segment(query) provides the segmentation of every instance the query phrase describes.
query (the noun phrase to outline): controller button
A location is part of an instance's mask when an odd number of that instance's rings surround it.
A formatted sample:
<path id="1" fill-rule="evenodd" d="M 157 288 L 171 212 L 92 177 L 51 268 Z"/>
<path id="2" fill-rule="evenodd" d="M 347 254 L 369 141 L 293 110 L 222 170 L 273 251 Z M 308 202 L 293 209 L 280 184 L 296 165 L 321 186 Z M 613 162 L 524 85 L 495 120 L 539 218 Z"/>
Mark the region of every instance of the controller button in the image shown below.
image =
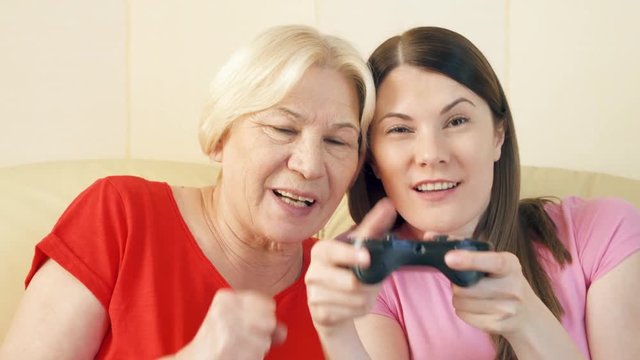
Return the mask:
<path id="1" fill-rule="evenodd" d="M 454 246 L 455 249 L 472 250 L 470 251 L 478 250 L 478 249 L 474 244 L 467 240 L 463 240 Z"/>
<path id="2" fill-rule="evenodd" d="M 448 235 L 438 235 L 434 237 L 433 240 L 437 242 L 446 242 L 448 239 Z"/>

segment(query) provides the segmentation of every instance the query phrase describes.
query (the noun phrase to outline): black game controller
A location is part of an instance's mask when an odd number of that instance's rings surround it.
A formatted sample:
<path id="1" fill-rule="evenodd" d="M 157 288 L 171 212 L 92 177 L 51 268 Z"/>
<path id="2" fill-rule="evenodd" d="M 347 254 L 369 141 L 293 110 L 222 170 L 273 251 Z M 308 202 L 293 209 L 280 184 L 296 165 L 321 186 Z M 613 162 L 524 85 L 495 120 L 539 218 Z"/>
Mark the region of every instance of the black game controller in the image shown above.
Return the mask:
<path id="1" fill-rule="evenodd" d="M 373 284 L 380 282 L 394 270 L 405 265 L 425 265 L 434 267 L 443 273 L 452 283 L 464 287 L 471 286 L 480 280 L 486 274 L 478 271 L 459 271 L 450 269 L 445 263 L 444 256 L 450 250 L 459 249 L 477 251 L 487 251 L 491 249 L 489 243 L 469 239 L 449 241 L 446 235 L 436 236 L 433 241 L 422 241 L 399 239 L 392 234 L 388 234 L 380 239 L 353 240 L 354 245 L 366 248 L 370 254 L 370 266 L 366 268 L 354 267 L 353 272 L 362 283 Z"/>

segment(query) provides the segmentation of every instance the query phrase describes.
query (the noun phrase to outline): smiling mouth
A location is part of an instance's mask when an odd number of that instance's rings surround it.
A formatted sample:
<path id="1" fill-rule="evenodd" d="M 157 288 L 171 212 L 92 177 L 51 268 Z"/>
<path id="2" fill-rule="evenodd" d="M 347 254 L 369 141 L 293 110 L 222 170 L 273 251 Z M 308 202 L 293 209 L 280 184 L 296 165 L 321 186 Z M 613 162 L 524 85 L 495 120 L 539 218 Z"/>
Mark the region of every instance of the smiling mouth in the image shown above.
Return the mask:
<path id="1" fill-rule="evenodd" d="M 433 192 L 453 189 L 454 188 L 456 187 L 461 183 L 457 182 L 438 182 L 434 183 L 429 183 L 421 184 L 413 189 L 419 192 Z"/>
<path id="2" fill-rule="evenodd" d="M 290 205 L 297 207 L 309 207 L 313 205 L 316 201 L 313 199 L 301 196 L 299 196 L 289 192 L 280 190 L 273 190 L 273 193 L 277 196 L 284 202 Z"/>

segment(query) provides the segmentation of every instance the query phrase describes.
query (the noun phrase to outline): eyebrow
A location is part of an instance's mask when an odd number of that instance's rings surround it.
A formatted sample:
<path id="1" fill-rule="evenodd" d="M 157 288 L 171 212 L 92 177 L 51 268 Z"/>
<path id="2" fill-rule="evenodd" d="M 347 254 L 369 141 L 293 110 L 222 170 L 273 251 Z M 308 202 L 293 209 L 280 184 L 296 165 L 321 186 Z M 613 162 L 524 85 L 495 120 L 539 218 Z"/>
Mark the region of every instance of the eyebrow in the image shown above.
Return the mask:
<path id="1" fill-rule="evenodd" d="M 305 116 L 288 108 L 279 106 L 275 109 L 278 111 L 284 113 L 298 121 L 305 123 L 309 120 Z M 330 127 L 340 129 L 346 128 L 350 128 L 359 133 L 361 131 L 351 122 L 338 122 Z"/>
<path id="2" fill-rule="evenodd" d="M 288 108 L 279 106 L 280 107 L 276 107 L 275 110 L 282 112 L 298 120 L 302 121 L 306 120 L 302 115 Z"/>
<path id="3" fill-rule="evenodd" d="M 440 114 L 442 115 L 449 111 L 453 108 L 460 103 L 466 102 L 470 104 L 475 107 L 476 105 L 470 100 L 466 98 L 462 97 L 460 97 L 444 107 L 441 111 Z"/>
<path id="4" fill-rule="evenodd" d="M 378 119 L 377 122 L 380 122 L 385 119 L 388 118 L 392 117 L 399 118 L 403 120 L 407 120 L 407 121 L 412 119 L 411 117 L 405 114 L 401 113 L 394 112 L 390 112 L 386 114 Z"/>
<path id="5" fill-rule="evenodd" d="M 457 105 L 461 103 L 466 102 L 470 104 L 475 107 L 476 106 L 471 100 L 462 97 L 455 100 L 447 105 L 441 110 L 440 115 L 445 114 Z M 389 117 L 393 117 L 408 121 L 412 120 L 412 117 L 408 115 L 403 113 L 394 112 L 390 112 L 382 116 L 376 121 L 379 122 Z"/>

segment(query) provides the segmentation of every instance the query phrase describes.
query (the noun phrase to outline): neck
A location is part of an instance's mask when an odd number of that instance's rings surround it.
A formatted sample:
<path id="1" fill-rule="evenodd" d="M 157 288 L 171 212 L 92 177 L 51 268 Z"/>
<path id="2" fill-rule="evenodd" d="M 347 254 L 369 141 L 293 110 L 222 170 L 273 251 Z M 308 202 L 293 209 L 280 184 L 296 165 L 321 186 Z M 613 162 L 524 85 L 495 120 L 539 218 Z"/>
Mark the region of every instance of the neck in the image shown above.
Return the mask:
<path id="1" fill-rule="evenodd" d="M 430 229 L 425 231 L 412 226 L 408 222 L 399 227 L 396 231 L 397 235 L 404 238 L 409 239 L 423 240 L 430 239 L 434 236 L 439 235 L 448 235 L 450 240 L 457 240 L 467 238 L 471 238 L 473 234 L 473 229 L 475 228 L 475 224 L 471 227 L 467 228 L 463 228 L 455 230 L 435 229 Z"/>
<path id="2" fill-rule="evenodd" d="M 219 187 L 202 189 L 202 209 L 203 219 L 209 231 L 210 238 L 208 242 L 213 246 L 208 255 L 216 268 L 232 287 L 236 289 L 247 289 L 256 290 L 273 296 L 293 284 L 299 278 L 302 267 L 302 243 L 283 244 L 251 231 L 243 224 L 235 218 L 233 210 L 220 200 Z"/>

